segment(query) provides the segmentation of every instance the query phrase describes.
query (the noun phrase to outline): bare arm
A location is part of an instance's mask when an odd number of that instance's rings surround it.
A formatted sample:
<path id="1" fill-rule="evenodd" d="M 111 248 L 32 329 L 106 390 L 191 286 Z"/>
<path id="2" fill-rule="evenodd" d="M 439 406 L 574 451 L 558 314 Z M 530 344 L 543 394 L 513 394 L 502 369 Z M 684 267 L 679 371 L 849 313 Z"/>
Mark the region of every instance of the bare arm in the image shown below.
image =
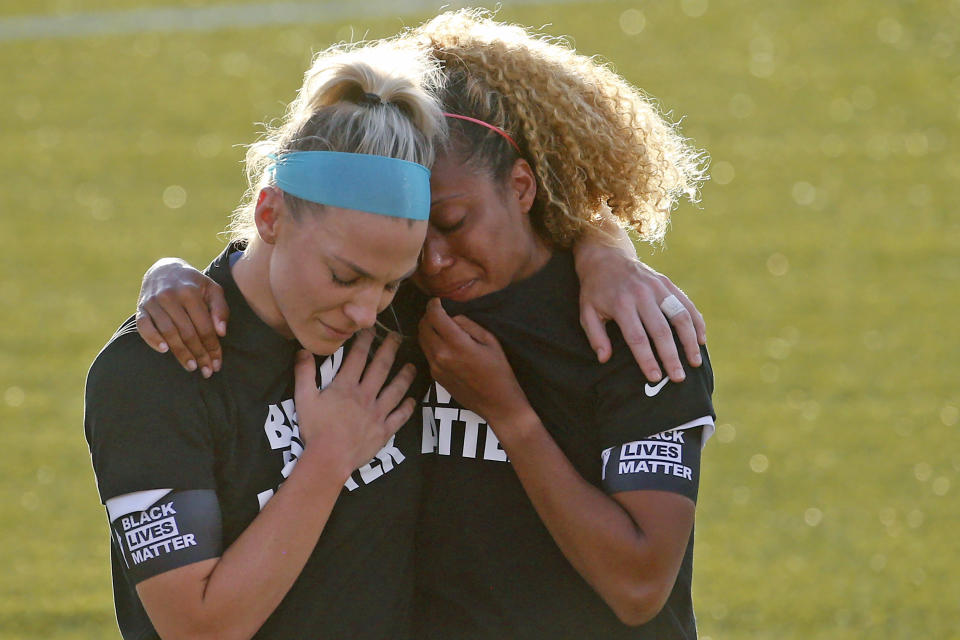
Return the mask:
<path id="1" fill-rule="evenodd" d="M 464 406 L 484 416 L 499 439 L 535 509 L 568 560 L 625 624 L 644 624 L 660 611 L 676 580 L 694 520 L 695 503 L 685 496 L 657 491 L 629 491 L 608 495 L 584 480 L 555 443 L 525 397 L 495 337 L 464 316 L 449 318 L 437 301 L 432 301 L 420 326 L 420 342 L 430 363 L 432 376 Z"/>
<path id="2" fill-rule="evenodd" d="M 695 503 L 685 496 L 659 491 L 630 491 L 608 495 L 583 479 L 550 436 L 533 410 L 527 405 L 501 417 L 489 418 L 489 424 L 497 435 L 535 509 L 566 558 L 626 625 L 645 624 L 662 609 L 675 583 L 694 521 Z"/>
<path id="3" fill-rule="evenodd" d="M 317 446 L 306 450 L 288 479 L 267 504 L 261 513 L 221 557 L 192 564 L 157 575 L 138 584 L 137 592 L 159 635 L 166 640 L 177 638 L 249 638 L 255 633 L 281 601 L 296 579 L 317 542 L 346 478 L 327 460 Z"/>
<path id="4" fill-rule="evenodd" d="M 611 345 L 604 327 L 605 322 L 612 319 L 618 324 L 635 358 L 648 380 L 656 383 L 663 375 L 654 352 L 654 348 L 670 378 L 677 383 L 686 377 L 671 333 L 670 325 L 676 330 L 688 361 L 694 366 L 700 366 L 699 346 L 707 341 L 703 317 L 687 296 L 667 278 L 638 260 L 635 249 L 626 232 L 618 226 L 611 217 L 604 219 L 603 233 L 588 234 L 574 246 L 576 269 L 581 282 L 580 307 L 581 323 L 600 362 L 605 362 L 611 356 Z M 683 311 L 667 319 L 660 305 L 669 295 L 674 295 L 683 306 Z"/>
<path id="5" fill-rule="evenodd" d="M 250 638 L 278 605 L 293 584 L 318 541 L 346 479 L 352 471 L 368 461 L 413 413 L 413 399 L 402 400 L 414 374 L 409 365 L 384 386 L 399 340 L 388 339 L 368 366 L 364 367 L 372 337 L 368 334 L 359 337 L 334 381 L 322 392 L 316 389 L 314 356 L 301 351 L 296 364 L 296 407 L 305 449 L 292 473 L 250 525 L 220 557 L 165 572 L 139 583 L 136 589 L 151 620 L 162 638 Z"/>

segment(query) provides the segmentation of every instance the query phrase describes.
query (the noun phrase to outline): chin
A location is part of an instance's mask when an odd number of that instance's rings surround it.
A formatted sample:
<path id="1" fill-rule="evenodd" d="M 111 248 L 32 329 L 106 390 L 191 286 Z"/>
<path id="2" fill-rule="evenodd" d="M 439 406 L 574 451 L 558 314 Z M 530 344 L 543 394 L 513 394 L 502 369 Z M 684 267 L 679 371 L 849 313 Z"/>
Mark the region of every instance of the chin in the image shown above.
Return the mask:
<path id="1" fill-rule="evenodd" d="M 303 348 L 318 356 L 327 356 L 332 354 L 338 350 L 346 341 L 346 339 L 332 339 L 321 336 L 311 335 L 297 338 Z"/>
<path id="2" fill-rule="evenodd" d="M 488 293 L 486 283 L 478 279 L 473 279 L 468 281 L 460 286 L 452 288 L 448 287 L 432 287 L 428 285 L 418 284 L 418 287 L 430 296 L 457 301 L 466 301 L 483 296 Z"/>
<path id="3" fill-rule="evenodd" d="M 331 355 L 344 345 L 345 341 L 341 341 L 336 343 L 328 342 L 322 345 L 322 346 L 318 343 L 315 348 L 308 348 L 309 351 L 318 356 L 327 356 Z"/>

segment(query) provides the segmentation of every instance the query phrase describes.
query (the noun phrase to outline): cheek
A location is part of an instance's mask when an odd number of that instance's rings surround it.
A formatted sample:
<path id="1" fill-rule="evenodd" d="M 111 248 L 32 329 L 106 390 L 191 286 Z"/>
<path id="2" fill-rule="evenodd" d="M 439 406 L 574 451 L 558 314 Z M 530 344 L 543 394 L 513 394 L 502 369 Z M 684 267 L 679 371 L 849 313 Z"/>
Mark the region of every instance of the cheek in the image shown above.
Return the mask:
<path id="1" fill-rule="evenodd" d="M 312 306 L 314 301 L 323 297 L 322 288 L 318 286 L 320 277 L 318 267 L 302 257 L 302 253 L 281 250 L 275 252 L 271 267 L 271 284 L 278 305 L 284 313 L 296 313 Z"/>
<path id="2" fill-rule="evenodd" d="M 483 243 L 478 243 L 475 234 L 463 233 L 456 235 L 448 241 L 447 254 L 454 262 L 475 262 L 476 254 L 476 249 Z"/>

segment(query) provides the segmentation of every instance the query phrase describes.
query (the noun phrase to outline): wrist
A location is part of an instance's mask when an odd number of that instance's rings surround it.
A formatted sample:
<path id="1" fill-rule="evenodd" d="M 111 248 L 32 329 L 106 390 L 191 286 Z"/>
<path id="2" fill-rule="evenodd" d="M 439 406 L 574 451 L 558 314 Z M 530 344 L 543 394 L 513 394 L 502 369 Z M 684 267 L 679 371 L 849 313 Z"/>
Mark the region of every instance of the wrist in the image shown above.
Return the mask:
<path id="1" fill-rule="evenodd" d="M 518 406 L 512 410 L 499 413 L 488 417 L 488 423 L 505 449 L 513 449 L 534 442 L 546 432 L 541 420 L 531 406 L 527 402 L 522 406 Z"/>
<path id="2" fill-rule="evenodd" d="M 607 237 L 603 238 L 591 236 L 587 236 L 576 244 L 574 248 L 574 257 L 575 269 L 581 279 L 592 273 L 596 273 L 601 271 L 610 264 L 611 260 L 627 260 L 632 262 L 637 261 L 636 249 L 625 233 L 623 239 Z"/>
<path id="3" fill-rule="evenodd" d="M 319 446 L 315 444 L 312 446 L 306 445 L 297 463 L 294 472 L 303 468 L 303 472 L 310 475 L 312 481 L 321 482 L 334 482 L 340 485 L 345 483 L 356 467 L 352 465 L 348 456 L 338 455 L 331 448 Z"/>
<path id="4" fill-rule="evenodd" d="M 189 264 L 183 259 L 176 257 L 166 257 L 158 260 L 150 266 L 147 272 L 148 273 L 158 270 L 171 270 L 184 267 L 191 268 Z"/>

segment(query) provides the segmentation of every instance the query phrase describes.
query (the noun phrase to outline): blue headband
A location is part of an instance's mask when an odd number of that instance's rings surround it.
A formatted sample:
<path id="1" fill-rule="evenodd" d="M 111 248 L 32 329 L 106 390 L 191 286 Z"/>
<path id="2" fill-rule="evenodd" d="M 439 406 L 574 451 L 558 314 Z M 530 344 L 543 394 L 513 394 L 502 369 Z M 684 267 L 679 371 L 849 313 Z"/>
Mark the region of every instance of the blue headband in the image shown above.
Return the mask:
<path id="1" fill-rule="evenodd" d="M 275 157 L 275 164 L 271 167 L 276 185 L 285 192 L 308 201 L 326 205 L 415 220 L 428 220 L 430 207 L 429 169 L 417 163 L 377 155 L 322 151 L 299 151 L 281 154 Z"/>

